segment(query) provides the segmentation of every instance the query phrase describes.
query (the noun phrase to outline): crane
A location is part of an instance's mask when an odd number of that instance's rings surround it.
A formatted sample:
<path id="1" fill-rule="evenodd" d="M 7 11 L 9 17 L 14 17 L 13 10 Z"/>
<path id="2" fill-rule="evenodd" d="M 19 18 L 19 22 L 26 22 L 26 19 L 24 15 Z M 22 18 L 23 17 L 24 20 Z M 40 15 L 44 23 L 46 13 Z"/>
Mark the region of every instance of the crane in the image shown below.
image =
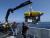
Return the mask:
<path id="1" fill-rule="evenodd" d="M 1 29 L 2 27 L 3 32 L 7 32 L 9 28 L 11 28 L 10 24 L 11 26 L 11 24 L 8 23 L 8 18 L 11 13 L 14 13 L 14 11 L 19 9 L 32 3 L 32 2 L 28 0 L 29 1 L 26 1 L 22 3 L 18 6 L 17 6 L 14 8 L 9 8 L 7 11 L 5 18 L 5 22 L 2 26 Z"/>
<path id="2" fill-rule="evenodd" d="M 16 8 L 10 8 L 8 9 L 6 14 L 5 21 L 8 22 L 8 18 L 10 14 L 11 13 L 15 13 L 12 11 L 14 11 L 23 7 L 27 5 L 33 3 L 31 2 L 29 0 L 25 2 L 20 4 L 21 5 L 14 7 Z"/>

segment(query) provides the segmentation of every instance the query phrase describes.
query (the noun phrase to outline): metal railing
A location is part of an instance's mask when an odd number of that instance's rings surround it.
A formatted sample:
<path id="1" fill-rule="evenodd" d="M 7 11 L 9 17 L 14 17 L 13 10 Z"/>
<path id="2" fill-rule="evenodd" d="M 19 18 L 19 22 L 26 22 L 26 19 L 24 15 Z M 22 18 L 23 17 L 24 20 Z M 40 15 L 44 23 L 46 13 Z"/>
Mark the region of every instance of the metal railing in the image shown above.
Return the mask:
<path id="1" fill-rule="evenodd" d="M 29 31 L 27 31 L 31 34 L 33 34 L 31 35 L 35 38 L 50 38 L 50 29 L 42 28 L 30 27 Z"/>

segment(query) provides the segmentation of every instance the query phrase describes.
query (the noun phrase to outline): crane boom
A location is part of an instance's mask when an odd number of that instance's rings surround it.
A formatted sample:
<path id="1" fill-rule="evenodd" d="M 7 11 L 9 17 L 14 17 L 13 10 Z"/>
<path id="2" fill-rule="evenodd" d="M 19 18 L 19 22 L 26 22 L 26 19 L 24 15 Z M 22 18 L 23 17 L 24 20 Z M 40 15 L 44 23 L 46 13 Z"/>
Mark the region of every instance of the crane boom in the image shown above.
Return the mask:
<path id="1" fill-rule="evenodd" d="M 16 8 L 11 9 L 13 8 L 8 9 L 6 14 L 5 21 L 8 22 L 8 17 L 11 11 L 12 14 L 14 10 L 15 11 L 17 9 L 19 9 L 27 5 L 33 3 L 29 1 L 27 1 L 23 3 L 18 6 L 16 6 Z"/>
<path id="2" fill-rule="evenodd" d="M 29 1 L 27 1 L 21 4 L 15 8 L 14 9 L 14 10 L 19 9 L 27 5 L 33 3 Z"/>

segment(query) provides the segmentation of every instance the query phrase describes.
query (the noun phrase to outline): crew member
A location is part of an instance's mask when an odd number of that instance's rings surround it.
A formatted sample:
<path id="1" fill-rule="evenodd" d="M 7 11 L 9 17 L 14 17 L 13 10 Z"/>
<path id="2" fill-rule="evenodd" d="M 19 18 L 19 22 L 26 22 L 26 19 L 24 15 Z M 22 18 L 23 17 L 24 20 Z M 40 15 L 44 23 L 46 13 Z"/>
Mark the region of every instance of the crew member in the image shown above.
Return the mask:
<path id="1" fill-rule="evenodd" d="M 15 35 L 16 37 L 17 33 L 17 27 L 16 22 L 13 22 L 12 27 L 12 31 L 14 36 Z"/>
<path id="2" fill-rule="evenodd" d="M 28 24 L 26 23 L 24 24 L 23 22 L 22 30 L 22 34 L 24 38 L 26 38 L 26 34 L 28 30 Z"/>

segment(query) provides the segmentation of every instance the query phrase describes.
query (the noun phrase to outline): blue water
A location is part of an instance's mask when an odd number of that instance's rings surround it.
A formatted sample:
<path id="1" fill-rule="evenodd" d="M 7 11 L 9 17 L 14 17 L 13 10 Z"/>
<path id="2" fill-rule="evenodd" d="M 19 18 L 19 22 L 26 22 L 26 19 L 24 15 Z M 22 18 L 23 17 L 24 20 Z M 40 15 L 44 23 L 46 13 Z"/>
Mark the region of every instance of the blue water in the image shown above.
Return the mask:
<path id="1" fill-rule="evenodd" d="M 38 24 L 36 24 L 30 23 L 29 27 L 30 25 L 30 27 L 34 27 L 43 28 L 50 29 L 50 22 L 41 22 Z"/>

